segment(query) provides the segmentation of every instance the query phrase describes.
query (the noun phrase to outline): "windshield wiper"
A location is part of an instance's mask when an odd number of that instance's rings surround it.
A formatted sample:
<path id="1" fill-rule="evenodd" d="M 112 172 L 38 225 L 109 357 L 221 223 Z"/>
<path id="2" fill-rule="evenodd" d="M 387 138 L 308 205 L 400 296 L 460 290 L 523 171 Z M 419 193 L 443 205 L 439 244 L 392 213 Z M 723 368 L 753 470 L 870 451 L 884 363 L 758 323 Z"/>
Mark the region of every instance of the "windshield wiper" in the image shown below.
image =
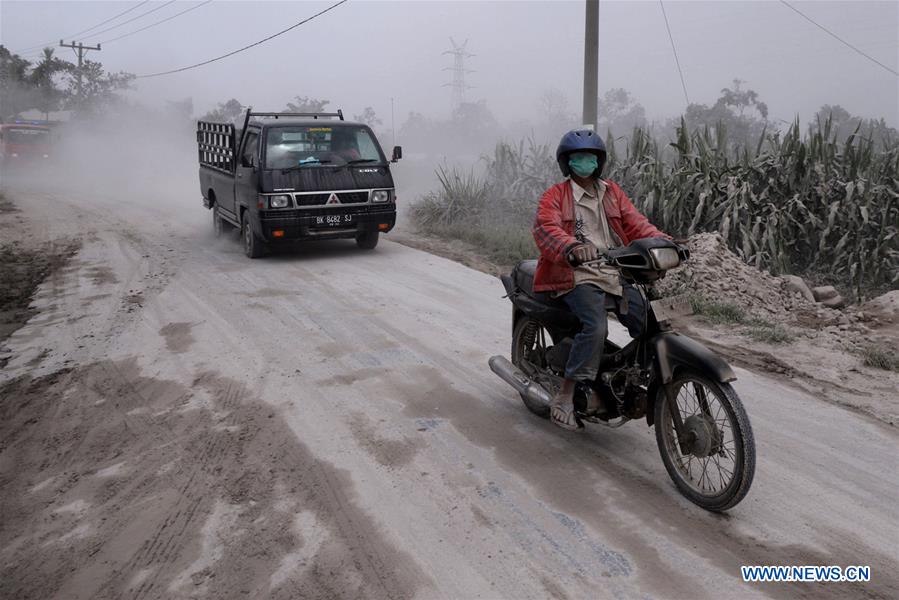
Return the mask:
<path id="1" fill-rule="evenodd" d="M 311 161 L 299 164 L 294 166 L 281 169 L 281 174 L 286 173 L 295 170 L 301 169 L 308 166 L 312 165 L 316 165 L 333 162 L 329 160 L 317 160 L 315 161 Z"/>
<path id="2" fill-rule="evenodd" d="M 334 166 L 334 169 L 337 169 L 358 164 L 376 162 L 381 162 L 376 159 L 353 159 L 341 164 Z"/>

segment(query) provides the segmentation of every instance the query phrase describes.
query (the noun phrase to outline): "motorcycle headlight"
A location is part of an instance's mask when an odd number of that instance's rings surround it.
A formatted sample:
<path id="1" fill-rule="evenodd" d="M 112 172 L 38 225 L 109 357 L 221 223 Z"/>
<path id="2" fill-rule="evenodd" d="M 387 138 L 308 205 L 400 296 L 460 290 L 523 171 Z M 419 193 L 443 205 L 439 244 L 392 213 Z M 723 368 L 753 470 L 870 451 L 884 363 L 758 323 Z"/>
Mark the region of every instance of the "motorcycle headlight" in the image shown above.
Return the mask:
<path id="1" fill-rule="evenodd" d="M 390 198 L 390 193 L 386 190 L 374 190 L 371 195 L 371 203 L 381 203 L 388 202 Z"/>
<path id="2" fill-rule="evenodd" d="M 649 251 L 657 270 L 668 270 L 678 266 L 680 263 L 680 259 L 677 250 L 674 248 L 652 248 Z"/>
<path id="3" fill-rule="evenodd" d="M 274 196 L 269 196 L 269 206 L 274 209 L 279 208 L 285 208 L 289 206 L 290 201 L 290 197 L 286 195 L 278 195 Z"/>

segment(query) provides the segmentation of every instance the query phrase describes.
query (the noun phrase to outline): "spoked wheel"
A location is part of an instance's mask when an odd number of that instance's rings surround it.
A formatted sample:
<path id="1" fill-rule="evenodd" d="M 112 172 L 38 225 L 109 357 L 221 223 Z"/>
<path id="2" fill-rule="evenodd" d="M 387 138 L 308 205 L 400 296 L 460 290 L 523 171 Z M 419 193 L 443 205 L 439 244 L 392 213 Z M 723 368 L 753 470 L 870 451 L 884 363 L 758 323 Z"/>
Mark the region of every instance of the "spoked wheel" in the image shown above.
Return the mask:
<path id="1" fill-rule="evenodd" d="M 525 316 L 520 318 L 516 324 L 513 333 L 511 353 L 511 360 L 514 365 L 529 377 L 533 378 L 547 367 L 545 359 L 547 333 L 538 321 Z M 540 403 L 536 403 L 521 393 L 522 400 L 530 411 L 543 418 L 548 418 L 550 413 L 550 407 Z M 548 389 L 552 394 L 557 390 Z"/>
<path id="2" fill-rule="evenodd" d="M 689 372 L 679 372 L 671 385 L 676 407 L 672 406 L 664 388 L 660 389 L 655 404 L 655 423 L 657 444 L 667 471 L 681 493 L 693 502 L 709 511 L 724 511 L 738 504 L 747 493 L 753 480 L 755 464 L 755 447 L 750 423 L 738 396 L 730 384 L 717 382 Z M 674 423 L 673 410 L 677 410 L 684 427 L 684 439 L 678 439 Z"/>

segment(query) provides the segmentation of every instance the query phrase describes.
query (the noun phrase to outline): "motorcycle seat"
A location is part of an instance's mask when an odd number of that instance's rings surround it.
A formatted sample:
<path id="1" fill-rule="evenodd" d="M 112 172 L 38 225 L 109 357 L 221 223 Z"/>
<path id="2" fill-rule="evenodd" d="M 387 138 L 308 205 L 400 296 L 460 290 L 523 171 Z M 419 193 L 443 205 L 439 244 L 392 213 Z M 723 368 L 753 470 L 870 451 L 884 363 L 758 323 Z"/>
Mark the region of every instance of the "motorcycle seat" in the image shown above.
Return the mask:
<path id="1" fill-rule="evenodd" d="M 513 299 L 513 303 L 526 312 L 544 320 L 569 328 L 579 328 L 580 323 L 562 299 L 554 296 L 551 292 L 533 292 L 533 284 L 537 260 L 522 260 L 514 267 L 510 276 L 503 276 L 503 282 Z M 607 294 L 605 298 L 606 303 L 605 310 L 614 310 L 616 306 L 616 297 Z"/>
<path id="2" fill-rule="evenodd" d="M 537 264 L 537 260 L 522 260 L 513 268 L 513 279 L 517 288 L 535 300 L 545 305 L 564 310 L 568 310 L 563 302 L 548 292 L 533 292 L 533 286 L 534 278 Z"/>

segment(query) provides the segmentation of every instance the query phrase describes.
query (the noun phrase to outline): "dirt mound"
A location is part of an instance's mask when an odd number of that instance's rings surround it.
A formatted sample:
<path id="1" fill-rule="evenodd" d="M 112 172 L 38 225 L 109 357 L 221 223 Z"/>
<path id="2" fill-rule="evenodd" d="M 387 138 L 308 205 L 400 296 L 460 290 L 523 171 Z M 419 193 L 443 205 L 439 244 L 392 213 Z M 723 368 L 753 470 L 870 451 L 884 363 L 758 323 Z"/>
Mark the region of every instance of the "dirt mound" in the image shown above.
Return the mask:
<path id="1" fill-rule="evenodd" d="M 670 271 L 658 287 L 663 294 L 670 295 L 685 293 L 696 294 L 706 302 L 733 307 L 742 314 L 732 322 L 750 326 L 754 323 L 762 323 L 783 329 L 793 336 L 798 335 L 820 344 L 844 351 L 859 353 L 872 344 L 891 344 L 895 342 L 899 319 L 896 307 L 899 302 L 899 292 L 891 292 L 862 306 L 852 306 L 841 310 L 829 308 L 809 299 L 790 282 L 788 277 L 777 277 L 746 263 L 728 249 L 723 239 L 716 233 L 704 233 L 691 237 L 686 245 L 691 251 L 691 259 L 678 269 Z"/>
<path id="2" fill-rule="evenodd" d="M 694 292 L 709 300 L 736 305 L 755 316 L 800 326 L 823 326 L 848 322 L 841 311 L 827 308 L 807 299 L 799 292 L 790 290 L 784 278 L 774 276 L 742 261 L 739 257 L 729 250 L 720 235 L 716 233 L 702 233 L 689 238 L 687 245 L 691 252 L 691 259 L 681 267 L 670 272 L 660 287 L 664 292 Z"/>
<path id="3" fill-rule="evenodd" d="M 894 290 L 884 294 L 865 303 L 860 308 L 866 318 L 872 321 L 883 324 L 894 324 L 899 325 L 899 290 Z"/>

